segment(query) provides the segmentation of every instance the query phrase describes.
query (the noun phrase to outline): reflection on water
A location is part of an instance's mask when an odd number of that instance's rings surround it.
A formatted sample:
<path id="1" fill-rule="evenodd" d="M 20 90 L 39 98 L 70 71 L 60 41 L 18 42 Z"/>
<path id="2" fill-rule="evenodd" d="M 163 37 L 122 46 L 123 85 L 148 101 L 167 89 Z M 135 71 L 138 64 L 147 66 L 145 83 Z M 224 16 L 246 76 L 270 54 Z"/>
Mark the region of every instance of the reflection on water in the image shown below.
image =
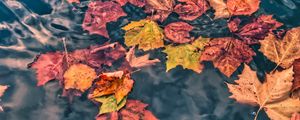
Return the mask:
<path id="1" fill-rule="evenodd" d="M 31 62 L 37 54 L 48 51 L 63 50 L 62 39 L 64 37 L 68 38 L 67 45 L 69 50 L 73 50 L 77 48 L 84 48 L 90 45 L 103 43 L 107 40 L 100 36 L 94 35 L 90 35 L 81 29 L 81 24 L 84 12 L 82 12 L 87 2 L 82 3 L 74 9 L 71 5 L 62 0 L 0 0 L 0 84 L 9 84 L 10 88 L 3 98 L 1 102 L 5 107 L 5 112 L 0 113 L 0 120 L 92 120 L 97 113 L 97 107 L 91 102 L 84 97 L 79 97 L 75 99 L 73 103 L 68 103 L 65 98 L 60 97 L 61 91 L 58 86 L 58 83 L 54 81 L 42 87 L 36 87 L 36 80 L 33 71 L 27 69 L 27 63 Z M 254 118 L 253 112 L 258 108 L 239 104 L 228 98 L 229 93 L 225 85 L 225 81 L 232 82 L 236 77 L 228 79 L 223 76 L 215 69 L 210 65 L 202 74 L 196 74 L 191 71 L 183 70 L 180 66 L 166 74 L 163 62 L 155 66 L 141 70 L 133 75 L 134 80 L 136 80 L 134 89 L 129 98 L 142 100 L 144 102 L 149 104 L 149 109 L 162 120 L 249 120 Z M 300 9 L 300 0 L 262 0 L 260 13 L 274 14 L 277 19 L 285 24 L 287 28 L 299 26 L 300 22 Z M 122 31 L 116 30 L 114 26 L 122 26 L 126 24 L 131 20 L 137 20 L 145 17 L 141 10 L 129 5 L 127 5 L 122 8 L 129 13 L 129 17 L 123 17 L 118 22 L 110 23 L 108 26 L 111 38 L 116 41 L 122 41 Z M 212 21 L 206 25 L 199 26 L 203 31 L 198 34 L 209 36 L 216 32 L 209 27 Z M 157 52 L 156 57 L 163 58 L 164 54 Z M 263 113 L 260 117 L 261 120 L 267 119 Z M 261 58 L 257 57 L 255 62 L 260 62 Z M 265 66 L 256 68 L 259 70 L 266 67 Z M 256 69 L 255 63 L 250 64 Z M 168 19 L 172 22 L 172 17 Z M 206 23 L 200 19 L 200 22 Z"/>

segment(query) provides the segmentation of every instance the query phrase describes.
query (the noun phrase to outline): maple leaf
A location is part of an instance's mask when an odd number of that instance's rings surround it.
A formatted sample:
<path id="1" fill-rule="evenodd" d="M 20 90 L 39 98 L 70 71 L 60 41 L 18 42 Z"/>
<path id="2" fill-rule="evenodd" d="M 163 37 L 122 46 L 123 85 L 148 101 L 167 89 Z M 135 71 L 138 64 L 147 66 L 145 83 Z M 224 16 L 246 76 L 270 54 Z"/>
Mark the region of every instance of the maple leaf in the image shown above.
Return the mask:
<path id="1" fill-rule="evenodd" d="M 124 38 L 125 38 L 125 44 L 128 46 L 134 46 L 138 45 L 139 46 L 138 48 L 143 50 L 145 51 L 162 47 L 164 46 L 163 40 L 164 38 L 163 31 L 158 25 L 158 24 L 153 21 L 149 20 L 139 20 L 141 21 L 136 21 L 132 22 L 126 26 L 122 28 L 122 29 L 126 31 Z"/>
<path id="2" fill-rule="evenodd" d="M 235 70 L 239 67 L 241 63 L 248 63 L 252 60 L 252 56 L 255 56 L 255 52 L 248 46 L 244 43 L 243 42 L 233 38 L 227 37 L 223 38 L 216 38 L 210 41 L 203 52 L 200 58 L 200 62 L 207 61 L 212 61 L 215 67 L 219 69 L 222 73 L 228 77 L 230 77 Z"/>
<path id="3" fill-rule="evenodd" d="M 131 79 L 129 74 L 124 74 L 124 72 L 122 71 L 118 71 L 116 72 L 108 73 L 104 73 L 100 75 L 99 79 L 94 83 L 93 88 L 90 93 L 88 97 L 91 99 L 98 97 L 104 96 L 105 95 L 109 95 L 113 94 L 115 97 L 118 104 L 131 90 L 133 86 L 134 81 Z"/>
<path id="4" fill-rule="evenodd" d="M 184 68 L 190 69 L 198 73 L 199 73 L 203 70 L 202 69 L 200 65 L 199 57 L 201 56 L 201 52 L 203 51 L 205 46 L 209 41 L 211 39 L 207 38 L 202 38 L 200 37 L 191 44 L 183 44 L 176 46 L 171 45 L 165 46 L 165 50 L 163 52 L 167 54 L 166 70 L 167 72 L 171 69 L 176 67 L 176 66 L 180 65 Z"/>
<path id="5" fill-rule="evenodd" d="M 108 96 L 104 96 L 98 97 L 93 99 L 94 101 L 102 103 L 100 107 L 99 108 L 99 112 L 98 116 L 99 115 L 106 113 L 114 112 L 119 110 L 123 107 L 125 106 L 127 100 L 126 99 L 128 98 L 124 98 L 119 102 L 118 103 L 114 95 L 110 95 Z"/>
<path id="6" fill-rule="evenodd" d="M 297 97 L 300 98 L 300 71 L 299 73 L 300 69 L 300 59 L 297 59 L 293 64 L 293 69 L 295 70 L 293 70 L 295 74 L 294 73 L 294 77 L 292 89 L 293 97 Z"/>
<path id="7" fill-rule="evenodd" d="M 294 28 L 288 31 L 282 40 L 278 39 L 275 35 L 271 34 L 268 35 L 264 40 L 260 41 L 261 47 L 259 50 L 260 51 L 270 60 L 274 62 L 279 66 L 280 66 L 284 68 L 289 68 L 293 63 L 295 59 L 299 59 L 300 57 L 300 43 L 299 45 L 300 39 L 300 27 L 296 27 L 298 28 Z"/>
<path id="8" fill-rule="evenodd" d="M 145 6 L 146 2 L 146 0 L 114 0 L 121 5 L 122 6 L 123 6 L 127 3 L 129 2 L 130 3 L 136 6 L 141 7 Z"/>
<path id="9" fill-rule="evenodd" d="M 264 109 L 268 115 L 272 120 L 289 120 L 293 113 L 300 111 L 300 99 L 294 99 L 289 97 L 290 91 L 292 87 L 293 75 L 293 67 L 286 70 L 280 71 L 276 71 L 270 74 L 267 74 L 264 83 L 261 83 L 258 78 L 255 71 L 251 70 L 249 66 L 245 65 L 244 69 L 241 75 L 237 76 L 240 78 L 236 82 L 237 84 L 227 84 L 229 90 L 232 94 L 230 97 L 241 103 L 253 105 L 258 106 L 259 104 L 260 109 Z"/>
<path id="10" fill-rule="evenodd" d="M 175 1 L 173 0 L 146 0 L 145 13 L 151 14 L 151 19 L 154 20 L 160 20 L 158 21 L 162 22 L 172 13 L 174 5 L 175 5 Z"/>
<path id="11" fill-rule="evenodd" d="M 166 36 L 166 38 L 167 38 L 171 41 L 175 43 L 187 43 L 192 41 L 193 39 L 190 38 L 190 34 L 189 33 L 193 28 L 194 27 L 188 24 L 189 23 L 181 22 L 174 22 L 169 24 L 165 27 L 164 32 Z"/>
<path id="12" fill-rule="evenodd" d="M 96 120 L 130 120 L 159 120 L 149 111 L 144 109 L 147 107 L 147 104 L 145 104 L 137 100 L 128 100 L 125 107 L 123 108 L 118 112 L 113 112 L 109 114 L 107 114 L 101 115 L 96 118 Z"/>
<path id="13" fill-rule="evenodd" d="M 253 20 L 254 21 L 250 23 L 243 26 L 244 27 L 239 27 L 239 25 L 241 21 L 239 18 L 236 18 L 231 21 L 228 23 L 228 27 L 230 30 L 232 32 L 248 44 L 256 44 L 260 42 L 257 40 L 261 40 L 265 38 L 268 34 L 268 33 L 272 33 L 272 31 L 277 29 L 278 28 L 283 25 L 283 24 L 277 21 L 272 18 L 272 15 L 262 15 L 257 18 Z"/>
<path id="14" fill-rule="evenodd" d="M 250 15 L 255 12 L 259 9 L 260 1 L 261 0 L 227 0 L 227 5 L 228 9 L 232 16 L 233 15 Z"/>
<path id="15" fill-rule="evenodd" d="M 109 38 L 109 36 L 106 27 L 106 23 L 110 22 L 117 21 L 117 19 L 123 16 L 124 16 L 128 15 L 124 12 L 119 4 L 111 1 L 107 1 L 103 2 L 99 1 L 92 1 L 94 2 L 90 2 L 88 6 L 88 9 L 85 14 L 85 17 L 82 24 L 82 28 L 85 30 L 89 31 L 90 34 L 98 34 L 103 36 L 107 38 Z"/>
<path id="16" fill-rule="evenodd" d="M 214 12 L 215 17 L 214 17 L 215 19 L 224 18 L 228 18 L 230 17 L 230 13 L 229 12 L 226 4 L 224 0 L 208 0 L 208 1 L 210 5 L 215 11 L 215 14 Z"/>
<path id="17" fill-rule="evenodd" d="M 37 86 L 40 86 L 45 84 L 51 80 L 56 79 L 62 81 L 63 79 L 63 75 L 66 68 L 66 64 L 64 62 L 64 56 L 62 52 L 50 52 L 48 53 L 42 54 L 36 57 L 36 58 L 33 63 L 29 64 L 28 68 L 36 69 L 36 77 L 38 81 Z"/>
<path id="18" fill-rule="evenodd" d="M 174 9 L 174 11 L 178 14 L 180 19 L 185 20 L 191 21 L 194 20 L 199 17 L 207 11 L 209 7 L 208 2 L 207 4 L 206 0 L 179 0 L 177 1 L 182 2 L 184 3 L 177 4 Z"/>
<path id="19" fill-rule="evenodd" d="M 127 52 L 126 57 L 126 59 L 130 66 L 135 68 L 139 68 L 153 65 L 156 63 L 160 62 L 160 60 L 158 59 L 149 60 L 149 54 L 144 55 L 139 57 L 136 57 L 134 53 L 135 47 L 133 47 Z"/>
<path id="20" fill-rule="evenodd" d="M 83 92 L 89 88 L 90 88 L 94 80 L 97 76 L 95 70 L 92 68 L 84 64 L 74 64 L 68 68 L 64 74 L 64 87 L 66 90 L 71 89 L 75 89 L 80 91 Z"/>

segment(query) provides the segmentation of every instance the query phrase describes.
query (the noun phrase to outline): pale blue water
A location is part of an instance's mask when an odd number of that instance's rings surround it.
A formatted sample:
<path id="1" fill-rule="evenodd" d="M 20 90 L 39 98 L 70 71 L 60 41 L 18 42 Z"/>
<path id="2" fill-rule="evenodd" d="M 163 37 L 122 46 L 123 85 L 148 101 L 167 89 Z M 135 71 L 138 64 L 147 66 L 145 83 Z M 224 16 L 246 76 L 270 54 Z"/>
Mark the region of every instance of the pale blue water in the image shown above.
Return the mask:
<path id="1" fill-rule="evenodd" d="M 84 48 L 90 45 L 97 44 L 101 44 L 106 41 L 103 37 L 96 35 L 90 35 L 82 30 L 81 25 L 83 19 L 85 2 L 80 5 L 77 10 L 73 11 L 71 5 L 62 0 L 0 0 L 0 84 L 8 84 L 10 87 L 2 99 L 1 104 L 5 106 L 5 112 L 0 113 L 0 120 L 93 120 L 98 111 L 96 106 L 84 97 L 76 98 L 71 105 L 65 98 L 59 97 L 62 91 L 58 86 L 56 81 L 51 82 L 42 87 L 36 87 L 36 81 L 34 72 L 27 69 L 27 64 L 31 62 L 37 54 L 48 51 L 63 50 L 63 45 L 61 39 L 66 36 L 68 49 L 73 50 L 79 48 Z M 161 59 L 162 63 L 151 67 L 145 68 L 140 71 L 133 74 L 135 85 L 133 90 L 129 97 L 131 99 L 137 99 L 149 104 L 148 109 L 152 111 L 156 116 L 162 120 L 252 120 L 257 107 L 239 104 L 233 100 L 228 98 L 230 94 L 224 82 L 233 82 L 240 71 L 237 71 L 233 77 L 229 79 L 224 76 L 209 63 L 207 68 L 201 75 L 188 70 L 184 70 L 180 67 L 165 73 L 164 55 L 160 50 L 151 52 L 153 57 L 157 57 Z M 277 20 L 284 23 L 286 29 L 300 25 L 300 0 L 262 0 L 261 9 L 257 14 L 265 13 L 274 15 Z M 226 27 L 226 20 L 220 20 L 212 21 L 207 16 L 203 16 L 199 19 L 189 23 L 198 28 L 191 33 L 196 36 L 219 37 L 230 36 Z M 124 32 L 119 29 L 130 21 L 142 19 L 146 17 L 142 10 L 131 5 L 127 5 L 122 8 L 127 12 L 129 16 L 123 17 L 116 22 L 108 24 L 108 27 L 111 38 L 115 41 L 123 41 L 122 37 Z M 264 71 L 272 68 L 273 64 L 267 61 L 260 53 L 250 65 L 259 71 L 258 75 L 262 76 Z M 178 21 L 177 16 L 173 14 L 162 26 L 172 21 Z M 259 120 L 267 120 L 266 115 L 262 112 L 259 117 Z M 212 15 L 212 11 L 208 11 L 208 16 Z M 258 46 L 252 46 L 257 50 Z"/>

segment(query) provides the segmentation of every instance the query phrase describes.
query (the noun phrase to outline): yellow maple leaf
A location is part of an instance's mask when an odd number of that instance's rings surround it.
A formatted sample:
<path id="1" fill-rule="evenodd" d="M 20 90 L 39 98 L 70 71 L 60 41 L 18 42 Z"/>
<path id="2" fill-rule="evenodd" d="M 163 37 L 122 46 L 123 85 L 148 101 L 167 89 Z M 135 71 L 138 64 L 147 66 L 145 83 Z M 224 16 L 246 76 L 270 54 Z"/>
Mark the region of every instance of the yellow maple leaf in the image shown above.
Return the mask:
<path id="1" fill-rule="evenodd" d="M 170 45 L 166 46 L 164 51 L 168 56 L 167 55 L 166 69 L 167 73 L 170 69 L 177 67 L 176 66 L 180 65 L 184 68 L 190 69 L 198 73 L 199 73 L 202 71 L 202 67 L 199 62 L 199 58 L 201 54 L 201 52 L 204 48 L 207 43 L 208 43 L 210 39 L 208 38 L 202 38 L 200 37 L 191 44 L 184 44 L 176 46 Z"/>
<path id="2" fill-rule="evenodd" d="M 64 88 L 67 89 L 72 89 L 81 90 L 79 91 L 83 92 L 89 88 L 90 88 L 94 80 L 97 76 L 95 70 L 92 68 L 84 64 L 75 64 L 71 66 L 70 66 L 66 72 L 64 74 Z"/>
<path id="3" fill-rule="evenodd" d="M 261 106 L 259 110 L 264 109 L 268 115 L 272 120 L 288 120 L 291 118 L 292 114 L 296 112 L 300 112 L 300 99 L 294 99 L 289 97 L 291 91 L 293 78 L 293 69 L 291 68 L 279 72 L 277 71 L 266 75 L 265 83 L 261 83 L 258 78 L 255 71 L 251 70 L 249 66 L 245 65 L 245 67 L 241 75 L 239 75 L 239 80 L 236 81 L 237 85 L 233 84 L 227 84 L 228 87 L 232 95 L 230 98 L 234 98 L 238 102 L 257 106 Z"/>
<path id="4" fill-rule="evenodd" d="M 158 26 L 158 24 L 153 21 L 149 20 L 142 20 L 138 21 L 134 21 L 122 28 L 122 29 L 126 31 L 124 38 L 125 38 L 125 44 L 128 46 L 133 46 L 138 45 L 139 47 L 139 49 L 141 49 L 145 51 L 162 47 L 164 46 L 163 40 L 164 38 L 163 30 Z"/>
<path id="5" fill-rule="evenodd" d="M 294 28 L 288 31 L 282 40 L 278 39 L 275 35 L 271 34 L 268 35 L 264 40 L 260 41 L 261 46 L 260 51 L 269 59 L 274 62 L 279 66 L 283 67 L 284 68 L 288 68 L 293 64 L 294 60 L 300 58 L 300 27 L 296 27 L 298 28 Z"/>

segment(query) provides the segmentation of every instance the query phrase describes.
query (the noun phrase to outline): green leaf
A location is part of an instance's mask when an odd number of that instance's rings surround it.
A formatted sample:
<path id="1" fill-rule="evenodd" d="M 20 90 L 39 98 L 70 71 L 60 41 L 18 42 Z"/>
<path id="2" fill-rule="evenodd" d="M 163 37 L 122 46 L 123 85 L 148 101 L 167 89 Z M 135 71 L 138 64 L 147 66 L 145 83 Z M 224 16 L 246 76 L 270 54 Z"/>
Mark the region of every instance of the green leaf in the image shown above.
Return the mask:
<path id="1" fill-rule="evenodd" d="M 101 102 L 102 104 L 99 109 L 100 111 L 99 110 L 99 115 L 106 113 L 114 112 L 119 110 L 124 107 L 126 103 L 127 97 L 124 97 L 118 104 L 117 101 L 114 95 L 110 95 L 108 96 L 104 96 L 93 99 L 98 102 Z"/>

